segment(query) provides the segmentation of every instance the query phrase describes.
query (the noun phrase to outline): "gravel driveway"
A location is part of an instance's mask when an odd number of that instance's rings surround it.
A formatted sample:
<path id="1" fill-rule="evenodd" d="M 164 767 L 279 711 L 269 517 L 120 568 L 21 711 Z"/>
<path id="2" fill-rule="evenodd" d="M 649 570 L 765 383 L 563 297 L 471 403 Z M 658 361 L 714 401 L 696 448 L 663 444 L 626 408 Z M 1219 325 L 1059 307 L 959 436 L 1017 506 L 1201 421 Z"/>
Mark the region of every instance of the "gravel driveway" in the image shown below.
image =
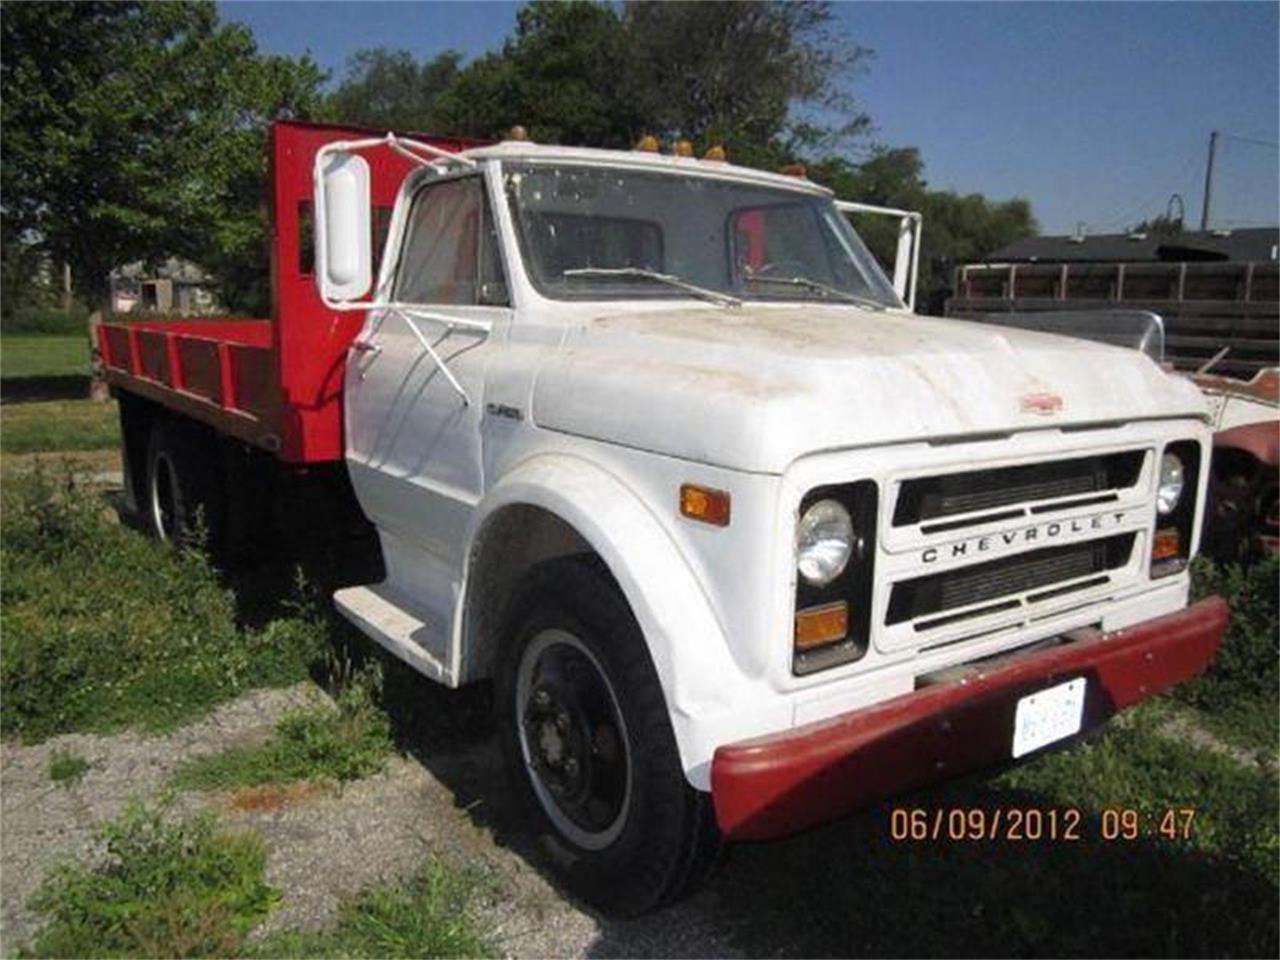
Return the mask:
<path id="1" fill-rule="evenodd" d="M 508 955 L 518 957 L 629 955 L 734 955 L 736 951 L 708 924 L 691 917 L 674 924 L 669 913 L 629 923 L 607 923 L 567 901 L 515 849 L 497 843 L 481 798 L 464 800 L 454 792 L 459 784 L 465 791 L 499 773 L 487 737 L 432 756 L 451 785 L 414 757 L 394 756 L 383 773 L 338 789 L 295 790 L 277 794 L 187 794 L 174 801 L 177 813 L 213 806 L 228 825 L 256 829 L 268 845 L 267 880 L 283 891 L 283 902 L 258 932 L 291 927 L 319 927 L 331 921 L 341 900 L 372 885 L 410 877 L 430 858 L 483 871 L 494 882 L 480 910 L 481 925 Z M 283 712 L 321 694 L 312 686 L 302 684 L 284 690 L 253 691 L 219 708 L 203 720 L 163 736 L 70 734 L 33 746 L 0 743 L 0 818 L 3 824 L 3 848 L 0 854 L 0 950 L 10 956 L 35 933 L 40 920 L 24 906 L 54 862 L 89 853 L 97 826 L 119 815 L 131 797 L 154 799 L 179 764 L 195 757 L 267 740 Z M 49 758 L 61 749 L 87 758 L 92 766 L 75 786 L 59 786 L 49 780 Z"/>

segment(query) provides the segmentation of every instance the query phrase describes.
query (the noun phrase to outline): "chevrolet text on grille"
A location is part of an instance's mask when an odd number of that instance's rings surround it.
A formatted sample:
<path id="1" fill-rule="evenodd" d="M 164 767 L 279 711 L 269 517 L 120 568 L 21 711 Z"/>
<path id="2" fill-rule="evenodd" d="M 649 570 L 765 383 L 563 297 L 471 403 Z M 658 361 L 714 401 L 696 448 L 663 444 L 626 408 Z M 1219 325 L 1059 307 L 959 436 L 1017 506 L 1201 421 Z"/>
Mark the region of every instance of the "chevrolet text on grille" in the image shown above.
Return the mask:
<path id="1" fill-rule="evenodd" d="M 939 547 L 927 547 L 921 554 L 921 562 L 932 563 L 941 559 L 954 559 L 972 556 L 1005 546 L 1070 538 L 1076 534 L 1097 532 L 1120 525 L 1125 521 L 1126 511 L 1111 511 L 1090 516 L 1045 523 L 978 537 Z"/>

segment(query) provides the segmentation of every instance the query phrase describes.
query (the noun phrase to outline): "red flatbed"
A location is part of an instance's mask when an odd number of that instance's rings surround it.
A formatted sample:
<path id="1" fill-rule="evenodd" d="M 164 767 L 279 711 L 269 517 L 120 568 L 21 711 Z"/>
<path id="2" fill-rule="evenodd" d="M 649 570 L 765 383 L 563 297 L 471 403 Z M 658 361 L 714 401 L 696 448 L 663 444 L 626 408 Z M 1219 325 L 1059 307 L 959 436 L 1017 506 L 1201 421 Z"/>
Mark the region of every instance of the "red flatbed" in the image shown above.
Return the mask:
<path id="1" fill-rule="evenodd" d="M 342 313 L 326 309 L 316 290 L 309 245 L 302 241 L 311 230 L 314 155 L 321 146 L 336 140 L 369 138 L 386 132 L 366 128 L 282 121 L 271 126 L 267 145 L 271 187 L 271 244 L 272 318 L 192 318 L 179 321 L 118 318 L 99 326 L 98 342 L 107 381 L 114 389 L 129 392 L 212 426 L 215 430 L 275 454 L 286 463 L 305 464 L 339 461 L 344 454 L 341 397 L 347 349 L 363 323 L 363 312 Z M 413 163 L 387 149 L 367 152 L 372 177 L 374 250 L 381 251 L 398 187 Z M 413 134 L 414 138 L 453 152 L 480 145 L 480 141 Z"/>

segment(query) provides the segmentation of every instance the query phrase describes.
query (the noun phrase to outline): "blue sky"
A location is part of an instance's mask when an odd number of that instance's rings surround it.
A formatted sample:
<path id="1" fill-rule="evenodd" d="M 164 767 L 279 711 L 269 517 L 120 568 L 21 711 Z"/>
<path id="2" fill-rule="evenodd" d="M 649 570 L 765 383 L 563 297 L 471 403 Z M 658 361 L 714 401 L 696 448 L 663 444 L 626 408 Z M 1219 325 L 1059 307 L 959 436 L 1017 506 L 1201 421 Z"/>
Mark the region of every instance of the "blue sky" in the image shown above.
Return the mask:
<path id="1" fill-rule="evenodd" d="M 1280 3 L 872 2 L 836 4 L 836 32 L 876 52 L 865 73 L 850 80 L 848 89 L 876 122 L 875 139 L 889 146 L 919 146 L 931 186 L 1004 198 L 1019 195 L 1029 198 L 1045 232 L 1070 232 L 1081 221 L 1093 232 L 1113 231 L 1164 211 L 1173 191 L 1184 197 L 1189 222 L 1198 225 L 1209 131 L 1274 143 L 1280 138 Z M 292 2 L 220 2 L 221 16 L 250 25 L 263 51 L 312 55 L 339 78 L 348 55 L 366 45 L 408 49 L 422 59 L 452 47 L 472 56 L 499 45 L 513 27 L 518 3 Z M 1224 138 L 1216 167 L 1212 226 L 1275 224 L 1280 217 L 1279 155 L 1276 148 Z"/>

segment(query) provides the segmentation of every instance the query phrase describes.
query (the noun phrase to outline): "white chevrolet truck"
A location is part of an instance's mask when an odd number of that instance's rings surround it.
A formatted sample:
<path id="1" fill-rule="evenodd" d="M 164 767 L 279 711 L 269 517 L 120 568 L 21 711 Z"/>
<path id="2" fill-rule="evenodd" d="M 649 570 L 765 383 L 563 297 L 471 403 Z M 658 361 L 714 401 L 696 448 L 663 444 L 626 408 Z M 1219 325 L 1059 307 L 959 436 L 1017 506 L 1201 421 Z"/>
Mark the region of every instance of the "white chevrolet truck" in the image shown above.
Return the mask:
<path id="1" fill-rule="evenodd" d="M 321 326 L 350 322 L 339 384 L 342 455 L 358 505 L 378 531 L 386 580 L 337 592 L 337 607 L 371 637 L 429 677 L 451 687 L 492 679 L 504 752 L 528 809 L 561 852 L 554 860 L 573 891 L 611 910 L 639 913 L 687 890 L 721 840 L 778 837 L 938 780 L 1007 763 L 1060 743 L 1205 668 L 1221 640 L 1228 614 L 1220 598 L 1188 606 L 1189 570 L 1203 510 L 1210 436 L 1202 394 L 1137 352 L 1061 337 L 913 314 L 910 236 L 896 284 L 884 275 L 828 190 L 805 179 L 690 156 L 545 146 L 519 139 L 461 150 L 392 136 L 328 138 L 302 158 L 313 163 L 314 293 L 323 303 Z M 174 456 L 156 466 L 155 445 L 135 489 L 163 535 L 184 473 Z M 397 183 L 381 257 L 371 218 L 382 155 L 411 159 Z M 117 369 L 119 392 L 145 393 Z"/>

